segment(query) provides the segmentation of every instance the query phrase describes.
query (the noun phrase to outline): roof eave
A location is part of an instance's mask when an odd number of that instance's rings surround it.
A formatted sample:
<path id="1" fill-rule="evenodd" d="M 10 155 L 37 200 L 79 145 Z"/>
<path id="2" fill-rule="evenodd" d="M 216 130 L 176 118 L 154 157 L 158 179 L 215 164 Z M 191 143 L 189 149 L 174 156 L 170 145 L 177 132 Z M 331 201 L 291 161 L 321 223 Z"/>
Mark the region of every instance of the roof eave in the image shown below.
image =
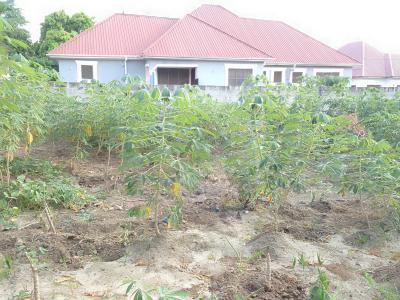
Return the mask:
<path id="1" fill-rule="evenodd" d="M 196 60 L 217 61 L 244 61 L 263 62 L 273 60 L 273 58 L 259 58 L 245 57 L 241 58 L 227 57 L 190 57 L 160 56 L 151 56 L 147 55 L 142 57 L 145 59 L 153 59 L 170 60 L 168 59 L 177 60 Z"/>
<path id="2" fill-rule="evenodd" d="M 71 54 L 47 54 L 45 55 L 51 59 L 102 59 L 109 60 L 118 59 L 140 59 L 144 58 L 138 55 L 91 55 Z"/>
<path id="3" fill-rule="evenodd" d="M 351 68 L 352 67 L 361 66 L 361 64 L 357 63 L 306 63 L 288 62 L 275 62 L 272 64 L 266 64 L 266 66 L 280 65 L 281 66 L 291 66 L 295 65 L 299 67 L 347 67 Z"/>
<path id="4" fill-rule="evenodd" d="M 250 58 L 242 57 L 244 58 L 221 57 L 186 57 L 164 56 L 151 56 L 129 55 L 86 55 L 64 54 L 47 54 L 48 57 L 55 60 L 60 59 L 106 59 L 110 60 L 115 59 L 132 59 L 130 60 L 138 59 L 136 60 L 145 59 L 180 60 L 197 60 L 220 61 L 246 61 L 261 62 L 272 61 L 273 58 L 256 58 L 248 57 Z"/>

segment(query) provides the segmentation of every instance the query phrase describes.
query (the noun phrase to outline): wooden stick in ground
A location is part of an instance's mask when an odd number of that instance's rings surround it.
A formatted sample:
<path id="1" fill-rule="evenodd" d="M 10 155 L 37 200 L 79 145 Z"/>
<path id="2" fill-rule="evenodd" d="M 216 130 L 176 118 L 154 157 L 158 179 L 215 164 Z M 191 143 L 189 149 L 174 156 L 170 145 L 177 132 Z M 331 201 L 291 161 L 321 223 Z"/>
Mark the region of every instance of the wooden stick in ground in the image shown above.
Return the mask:
<path id="1" fill-rule="evenodd" d="M 267 283 L 268 289 L 271 289 L 271 278 L 272 280 L 271 271 L 271 260 L 269 252 L 267 254 L 267 260 L 266 264 L 267 270 L 266 269 L 267 275 Z"/>
<path id="2" fill-rule="evenodd" d="M 32 261 L 30 257 L 29 257 L 27 253 L 26 255 L 30 263 L 32 273 L 33 283 L 33 300 L 40 300 L 39 281 L 38 269 L 37 268 Z"/>
<path id="3" fill-rule="evenodd" d="M 51 216 L 49 207 L 48 206 L 46 201 L 44 201 L 45 211 L 46 217 L 50 226 L 51 229 L 54 234 L 56 234 L 56 230 Z"/>

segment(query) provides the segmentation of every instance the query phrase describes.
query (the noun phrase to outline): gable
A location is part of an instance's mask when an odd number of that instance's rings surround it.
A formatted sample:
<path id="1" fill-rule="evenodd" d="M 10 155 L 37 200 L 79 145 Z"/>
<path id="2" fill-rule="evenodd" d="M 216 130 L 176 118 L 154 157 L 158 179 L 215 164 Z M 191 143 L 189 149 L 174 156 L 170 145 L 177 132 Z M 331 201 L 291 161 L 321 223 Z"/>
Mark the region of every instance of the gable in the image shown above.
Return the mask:
<path id="1" fill-rule="evenodd" d="M 359 62 L 297 30 L 282 22 L 256 19 L 244 18 L 239 17 L 220 6 L 210 5 L 204 5 L 191 13 L 192 16 L 209 24 L 243 41 L 275 58 L 274 62 L 279 63 L 314 64 L 332 65 L 345 64 L 353 65 Z"/>
<path id="2" fill-rule="evenodd" d="M 398 60 L 399 55 L 384 53 L 373 47 L 363 42 L 353 42 L 345 45 L 338 50 L 362 62 L 362 66 L 358 68 L 353 68 L 353 77 L 379 77 L 383 78 L 400 76 L 400 63 Z"/>
<path id="3" fill-rule="evenodd" d="M 184 57 L 207 58 L 226 58 L 249 59 L 256 59 L 263 60 L 269 58 L 267 54 L 222 31 L 215 28 L 189 15 L 187 15 L 173 26 L 154 43 L 144 50 L 143 56 L 170 57 Z"/>

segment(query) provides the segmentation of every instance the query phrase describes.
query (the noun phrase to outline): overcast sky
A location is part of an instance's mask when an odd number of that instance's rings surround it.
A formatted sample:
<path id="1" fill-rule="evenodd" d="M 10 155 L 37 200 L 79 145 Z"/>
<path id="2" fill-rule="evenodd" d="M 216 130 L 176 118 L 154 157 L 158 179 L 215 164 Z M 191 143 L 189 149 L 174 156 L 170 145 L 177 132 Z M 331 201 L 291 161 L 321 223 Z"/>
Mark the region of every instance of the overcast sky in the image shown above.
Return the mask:
<path id="1" fill-rule="evenodd" d="M 16 0 L 16 5 L 22 9 L 24 15 L 28 21 L 27 29 L 31 32 L 34 41 L 38 39 L 40 30 L 40 24 L 43 20 L 45 15 L 58 10 L 64 10 L 68 13 L 83 12 L 94 17 L 96 22 L 100 21 L 114 13 L 120 12 L 161 16 L 182 17 L 203 3 L 219 4 L 240 16 L 283 21 L 333 47 L 337 48 L 348 42 L 362 40 L 385 52 L 400 53 L 400 0 L 394 0 L 294 0 L 155 0 L 141 1 L 135 0 Z"/>

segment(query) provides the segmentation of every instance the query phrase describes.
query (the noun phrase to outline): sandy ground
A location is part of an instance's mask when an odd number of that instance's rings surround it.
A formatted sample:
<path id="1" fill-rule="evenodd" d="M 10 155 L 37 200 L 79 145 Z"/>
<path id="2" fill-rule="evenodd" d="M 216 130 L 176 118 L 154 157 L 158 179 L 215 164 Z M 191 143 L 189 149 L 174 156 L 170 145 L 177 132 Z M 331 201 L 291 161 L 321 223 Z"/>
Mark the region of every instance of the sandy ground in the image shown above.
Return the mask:
<path id="1" fill-rule="evenodd" d="M 200 295 L 214 295 L 221 299 L 232 299 L 239 294 L 256 299 L 307 299 L 310 287 L 316 280 L 319 268 L 327 273 L 331 283 L 331 291 L 337 295 L 337 299 L 371 299 L 370 289 L 363 276 L 366 271 L 372 273 L 377 281 L 390 282 L 400 288 L 400 245 L 398 236 L 390 231 L 382 214 L 382 208 L 372 203 L 374 208 L 365 209 L 357 200 L 327 192 L 323 199 L 312 201 L 309 194 L 291 195 L 277 212 L 277 224 L 270 208 L 260 207 L 254 211 L 240 211 L 236 209 L 237 193 L 223 174 L 216 172 L 206 179 L 197 193 L 186 195 L 184 222 L 180 229 L 167 229 L 164 225 L 161 237 L 156 237 L 151 221 L 127 216 L 127 210 L 134 204 L 142 203 L 144 197 L 128 197 L 117 184 L 118 178 L 100 176 L 105 168 L 104 158 L 87 160 L 71 171 L 81 185 L 93 192 L 108 189 L 105 199 L 92 204 L 83 211 L 60 210 L 56 212 L 57 235 L 49 233 L 34 211 L 20 215 L 18 222 L 23 229 L 0 232 L 0 254 L 14 257 L 15 266 L 10 277 L 0 282 L 0 299 L 19 299 L 15 296 L 33 288 L 29 264 L 24 256 L 25 249 L 45 249 L 39 256 L 40 291 L 43 299 L 126 299 L 124 281 L 133 279 L 143 288 L 169 287 L 188 291 L 193 299 Z M 271 256 L 272 283 L 267 285 L 267 252 Z M 292 261 L 303 254 L 308 263 L 303 269 L 298 262 L 293 269 Z M 55 151 L 53 162 L 59 164 L 66 158 Z M 322 265 L 318 265 L 317 254 L 322 258 Z M 40 148 L 36 155 L 41 156 Z"/>

